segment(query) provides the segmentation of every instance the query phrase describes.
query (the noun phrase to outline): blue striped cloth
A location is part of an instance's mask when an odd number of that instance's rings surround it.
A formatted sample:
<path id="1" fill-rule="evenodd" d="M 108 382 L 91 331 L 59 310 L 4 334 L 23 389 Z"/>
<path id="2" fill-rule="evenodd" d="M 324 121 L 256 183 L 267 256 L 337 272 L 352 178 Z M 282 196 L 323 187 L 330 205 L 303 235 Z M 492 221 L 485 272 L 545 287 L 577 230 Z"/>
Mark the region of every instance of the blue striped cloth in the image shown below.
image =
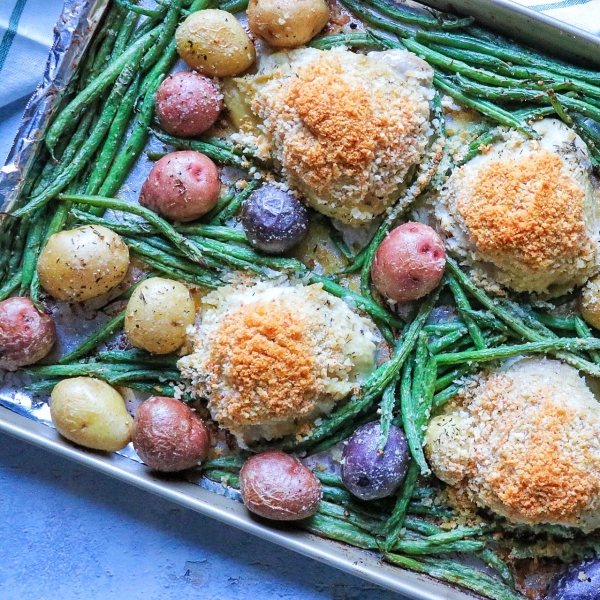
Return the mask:
<path id="1" fill-rule="evenodd" d="M 61 12 L 62 0 L 0 0 L 0 164 L 4 162 L 25 105 L 41 78 L 52 39 L 53 26 Z M 517 0 L 515 1 L 534 10 L 543 12 L 580 28 L 600 34 L 600 0 Z"/>
<path id="2" fill-rule="evenodd" d="M 541 0 L 513 0 L 517 3 L 572 25 L 590 32 L 600 35 L 600 0 L 557 0 L 553 1 Z"/>

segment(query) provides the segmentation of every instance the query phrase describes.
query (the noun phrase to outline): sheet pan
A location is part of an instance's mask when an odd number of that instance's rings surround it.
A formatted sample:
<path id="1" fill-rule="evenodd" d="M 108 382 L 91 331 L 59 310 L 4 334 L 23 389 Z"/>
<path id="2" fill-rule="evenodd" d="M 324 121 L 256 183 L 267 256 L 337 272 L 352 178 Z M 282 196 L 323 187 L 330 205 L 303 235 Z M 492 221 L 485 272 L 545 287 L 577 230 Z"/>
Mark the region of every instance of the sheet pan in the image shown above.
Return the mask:
<path id="1" fill-rule="evenodd" d="M 251 516 L 240 503 L 184 480 L 151 473 L 140 463 L 120 455 L 98 453 L 75 446 L 59 436 L 54 429 L 14 407 L 0 406 L 0 431 L 9 434 L 148 491 L 275 543 L 348 572 L 416 600 L 463 600 L 474 597 L 469 593 L 436 581 L 428 577 L 382 563 L 376 555 L 282 525 L 274 525 Z M 44 78 L 29 104 L 6 164 L 0 173 L 0 209 L 6 211 L 12 206 L 34 161 L 35 153 L 51 112 L 92 35 L 107 4 L 107 0 L 66 0 L 63 14 L 55 29 L 55 41 L 49 57 Z M 443 10 L 475 16 L 481 23 L 540 48 L 576 61 L 600 66 L 600 40 L 592 35 L 505 0 L 424 0 L 424 4 Z M 552 48 L 546 46 L 552 39 Z"/>

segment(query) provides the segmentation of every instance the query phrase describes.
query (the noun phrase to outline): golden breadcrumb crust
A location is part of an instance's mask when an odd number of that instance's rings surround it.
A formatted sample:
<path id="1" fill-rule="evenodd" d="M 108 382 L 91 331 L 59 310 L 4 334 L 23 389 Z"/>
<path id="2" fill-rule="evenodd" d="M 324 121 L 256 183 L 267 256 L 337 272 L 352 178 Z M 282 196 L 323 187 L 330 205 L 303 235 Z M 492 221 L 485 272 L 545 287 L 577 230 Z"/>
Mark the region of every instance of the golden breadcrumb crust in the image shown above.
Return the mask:
<path id="1" fill-rule="evenodd" d="M 218 391 L 213 400 L 219 408 L 215 418 L 240 425 L 262 423 L 266 418 L 284 418 L 290 414 L 303 415 L 314 409 L 313 400 L 319 391 L 315 374 L 315 358 L 310 342 L 309 322 L 296 320 L 291 312 L 283 308 L 275 301 L 257 303 L 229 315 L 218 331 L 213 344 L 214 376 L 220 379 L 224 376 L 238 393 L 223 403 Z"/>
<path id="2" fill-rule="evenodd" d="M 552 261 L 558 258 L 568 258 L 576 256 L 586 239 L 584 217 L 585 193 L 577 181 L 563 173 L 563 160 L 555 154 L 545 150 L 530 156 L 528 161 L 509 159 L 495 161 L 480 170 L 471 195 L 460 195 L 457 204 L 458 210 L 465 220 L 471 235 L 480 252 L 492 255 L 499 251 L 530 267 L 541 269 L 547 268 Z"/>

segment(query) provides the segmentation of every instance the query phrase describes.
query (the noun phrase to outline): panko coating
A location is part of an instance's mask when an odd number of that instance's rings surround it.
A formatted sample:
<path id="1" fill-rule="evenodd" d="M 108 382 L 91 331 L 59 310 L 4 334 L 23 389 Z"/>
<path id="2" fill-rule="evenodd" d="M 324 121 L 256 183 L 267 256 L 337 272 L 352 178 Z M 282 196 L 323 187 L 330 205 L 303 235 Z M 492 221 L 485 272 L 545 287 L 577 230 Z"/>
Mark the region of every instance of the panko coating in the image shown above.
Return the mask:
<path id="1" fill-rule="evenodd" d="M 336 402 L 351 393 L 373 369 L 377 337 L 371 321 L 354 313 L 343 301 L 322 290 L 320 285 L 308 286 L 266 282 L 253 285 L 231 284 L 213 292 L 204 298 L 200 324 L 187 330 L 193 352 L 179 360 L 178 365 L 183 378 L 191 382 L 190 393 L 209 399 L 208 406 L 214 419 L 236 436 L 242 446 L 259 439 L 270 439 L 301 431 L 319 416 L 330 411 Z"/>
<path id="2" fill-rule="evenodd" d="M 454 487 L 458 501 L 462 498 L 481 507 L 487 507 L 512 521 L 531 525 L 546 523 L 577 527 L 587 532 L 600 526 L 600 405 L 577 370 L 559 361 L 535 358 L 521 360 L 504 369 L 472 379 L 459 395 L 446 408 L 443 415 L 435 417 L 429 424 L 426 436 L 426 455 L 433 471 L 441 480 Z"/>
<path id="3" fill-rule="evenodd" d="M 490 288 L 506 287 L 514 291 L 535 293 L 547 298 L 558 296 L 583 283 L 598 271 L 600 234 L 597 210 L 597 196 L 588 173 L 589 160 L 586 147 L 573 131 L 556 119 L 545 119 L 532 126 L 541 136 L 540 140 L 527 139 L 520 133 L 508 132 L 504 139 L 453 172 L 440 193 L 436 208 L 436 214 L 449 249 L 474 270 L 475 274 Z"/>
<path id="4" fill-rule="evenodd" d="M 400 197 L 408 173 L 423 157 L 430 132 L 429 118 L 433 71 L 426 63 L 411 53 L 397 50 L 359 55 L 340 48 L 327 51 L 305 48 L 288 52 L 279 52 L 265 59 L 257 74 L 236 80 L 236 85 L 250 101 L 252 113 L 261 120 L 257 131 L 239 134 L 241 143 L 255 146 L 272 155 L 277 165 L 287 177 L 289 186 L 303 195 L 308 205 L 320 212 L 352 226 L 363 225 L 382 213 Z"/>

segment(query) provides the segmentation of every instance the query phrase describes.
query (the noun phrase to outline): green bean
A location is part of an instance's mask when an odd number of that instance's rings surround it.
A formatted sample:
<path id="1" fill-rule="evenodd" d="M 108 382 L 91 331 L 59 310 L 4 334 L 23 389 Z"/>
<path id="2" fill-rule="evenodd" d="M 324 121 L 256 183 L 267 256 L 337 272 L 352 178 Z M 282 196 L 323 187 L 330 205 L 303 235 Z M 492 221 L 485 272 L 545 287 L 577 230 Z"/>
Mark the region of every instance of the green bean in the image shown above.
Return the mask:
<path id="1" fill-rule="evenodd" d="M 171 385 L 167 385 L 160 383 L 152 383 L 132 381 L 128 381 L 126 387 L 146 392 L 153 395 L 160 394 L 161 396 L 176 397 L 184 401 L 194 400 L 195 399 L 191 396 L 180 391 L 182 390 Z"/>
<path id="2" fill-rule="evenodd" d="M 418 517 L 406 515 L 404 523 L 404 527 L 410 531 L 414 531 L 423 535 L 431 536 L 443 532 L 444 530 L 429 521 L 422 519 Z"/>
<path id="3" fill-rule="evenodd" d="M 318 513 L 317 514 L 301 522 L 301 526 L 311 532 L 316 533 L 335 540 L 348 543 L 359 548 L 377 550 L 379 545 L 374 537 L 354 526 L 349 523 Z"/>
<path id="4" fill-rule="evenodd" d="M 445 519 L 452 519 L 456 517 L 455 513 L 451 510 L 446 508 L 447 507 L 433 505 L 429 503 L 411 501 L 408 505 L 407 514 L 417 515 L 421 515 Z"/>
<path id="5" fill-rule="evenodd" d="M 179 375 L 179 371 L 159 370 L 152 370 L 144 369 L 142 365 L 123 364 L 123 365 L 98 363 L 94 362 L 88 362 L 86 363 L 77 363 L 36 366 L 27 367 L 25 372 L 41 377 L 62 377 L 95 376 L 104 379 L 109 382 L 140 378 L 146 378 L 150 375 L 156 378 L 163 377 L 166 379 L 176 379 Z M 140 367 L 136 370 L 134 367 Z"/>
<path id="6" fill-rule="evenodd" d="M 29 287 L 33 279 L 41 246 L 47 223 L 45 215 L 45 210 L 41 209 L 38 214 L 33 216 L 29 229 L 24 250 L 22 264 L 22 276 L 19 295 L 23 296 Z"/>
<path id="7" fill-rule="evenodd" d="M 445 349 L 464 337 L 468 332 L 468 330 L 465 326 L 461 328 L 451 332 L 429 343 L 429 348 L 432 353 L 435 354 Z"/>
<path id="8" fill-rule="evenodd" d="M 465 294 L 455 278 L 448 274 L 445 279 L 454 296 L 457 308 L 463 319 L 466 325 L 474 344 L 477 349 L 482 349 L 486 347 L 486 343 L 481 330 L 475 321 L 468 313 L 471 309 L 469 302 Z"/>
<path id="9" fill-rule="evenodd" d="M 480 39 L 476 39 L 466 35 L 419 31 L 416 36 L 419 41 L 434 42 L 444 45 L 487 54 L 512 64 L 530 66 L 536 68 L 546 68 L 559 76 L 568 77 L 574 77 L 595 85 L 600 85 L 600 76 L 597 72 L 580 69 L 564 63 L 559 63 L 542 54 L 532 52 L 521 47 L 517 48 L 512 48 Z"/>
<path id="10" fill-rule="evenodd" d="M 139 205 L 116 199 L 108 198 L 100 196 L 96 196 L 61 194 L 57 198 L 64 202 L 73 202 L 132 213 L 143 218 L 157 229 L 186 254 L 191 260 L 200 264 L 204 264 L 202 254 L 196 244 L 178 232 L 168 223 L 154 212 Z"/>
<path id="11" fill-rule="evenodd" d="M 227 456 L 214 458 L 206 460 L 202 462 L 202 469 L 208 469 L 214 468 L 238 470 L 246 463 L 246 459 L 240 456 L 233 455 Z"/>
<path id="12" fill-rule="evenodd" d="M 485 546 L 484 542 L 472 540 L 462 540 L 448 543 L 441 545 L 430 543 L 428 539 L 408 539 L 404 538 L 397 541 L 395 545 L 392 549 L 393 551 L 411 555 L 427 555 L 446 554 L 450 552 L 477 552 L 482 550 Z"/>
<path id="13" fill-rule="evenodd" d="M 561 339 L 527 343 L 488 349 L 437 355 L 436 358 L 438 364 L 459 364 L 465 362 L 472 362 L 476 363 L 493 361 L 523 354 L 549 352 L 555 352 L 559 350 L 600 350 L 600 339 L 594 338 L 579 339 L 577 338 L 563 338 Z M 594 365 L 595 369 L 587 368 L 595 376 L 600 376 L 600 368 Z"/>
<path id="14" fill-rule="evenodd" d="M 387 561 L 398 566 L 429 575 L 440 580 L 459 585 L 494 600 L 522 600 L 522 597 L 500 582 L 488 576 L 476 569 L 460 563 L 454 563 L 446 560 L 422 558 L 418 561 L 412 558 L 387 552 L 384 557 Z"/>
<path id="15" fill-rule="evenodd" d="M 80 83 L 80 89 L 86 86 L 105 69 L 109 62 L 119 31 L 119 26 L 126 13 L 121 6 L 113 5 L 110 10 L 104 23 L 101 30 L 101 37 L 99 47 L 95 49 L 88 54 L 88 62 L 84 67 Z"/>
<path id="16" fill-rule="evenodd" d="M 22 271 L 18 271 L 11 276 L 4 284 L 0 289 L 0 301 L 2 301 L 9 297 L 15 289 L 17 289 L 21 283 L 23 274 Z"/>
<path id="17" fill-rule="evenodd" d="M 445 389 L 457 380 L 466 375 L 472 370 L 472 365 L 464 365 L 454 370 L 443 376 L 437 379 L 435 385 L 435 392 L 439 392 Z"/>
<path id="18" fill-rule="evenodd" d="M 571 316 L 562 317 L 546 313 L 542 313 L 531 311 L 532 315 L 539 321 L 548 327 L 551 327 L 557 329 L 572 330 L 576 330 L 577 317 Z"/>
<path id="19" fill-rule="evenodd" d="M 126 133 L 127 125 L 133 112 L 134 105 L 138 95 L 140 86 L 141 79 L 138 75 L 124 95 L 109 129 L 104 143 L 88 182 L 85 192 L 86 195 L 96 195 L 100 190 L 113 161 L 116 153 Z"/>
<path id="20" fill-rule="evenodd" d="M 384 391 L 380 405 L 380 430 L 381 428 L 380 438 L 378 446 L 378 451 L 383 453 L 387 444 L 391 423 L 396 402 L 396 382 L 392 382 Z"/>
<path id="21" fill-rule="evenodd" d="M 123 68 L 117 79 L 100 117 L 85 143 L 80 148 L 67 167 L 56 177 L 48 188 L 30 200 L 26 207 L 14 213 L 30 213 L 38 207 L 43 205 L 75 179 L 82 169 L 88 165 L 91 158 L 107 133 L 118 110 L 119 104 L 135 75 L 136 61 L 141 57 L 142 49 L 138 49 L 131 59 Z"/>
<path id="22" fill-rule="evenodd" d="M 152 67 L 152 72 L 162 62 L 165 66 L 166 71 L 170 70 L 176 54 L 174 35 L 180 19 L 183 0 L 171 0 L 166 14 L 160 26 L 160 35 L 155 43 L 144 57 L 140 65 L 140 71 L 143 72 Z M 152 96 L 156 90 L 152 90 L 153 82 L 152 83 L 153 75 L 147 78 L 142 87 L 142 92 L 146 95 L 148 91 Z M 200 4 L 204 9 L 210 0 L 196 0 L 196 4 Z"/>
<path id="23" fill-rule="evenodd" d="M 423 331 L 427 333 L 434 334 L 438 335 L 448 333 L 452 333 L 465 327 L 464 323 L 460 321 L 449 321 L 451 322 L 432 323 L 428 324 L 423 327 Z"/>
<path id="24" fill-rule="evenodd" d="M 30 197 L 32 198 L 48 192 L 47 191 L 58 177 L 64 177 L 64 174 L 71 164 L 73 160 L 80 151 L 88 138 L 90 129 L 97 115 L 96 110 L 94 106 L 90 106 L 82 117 L 74 133 L 65 145 L 62 153 L 58 162 L 48 178 L 35 187 Z"/>
<path id="25" fill-rule="evenodd" d="M 165 14 L 165 10 L 163 8 L 154 10 L 145 8 L 137 5 L 127 0 L 115 0 L 115 2 L 121 6 L 129 11 L 137 14 L 146 16 L 154 18 L 159 18 Z"/>
<path id="26" fill-rule="evenodd" d="M 336 432 L 324 438 L 316 444 L 308 444 L 304 447 L 312 456 L 329 449 L 340 442 L 345 440 L 350 437 L 359 426 L 373 421 L 377 418 L 375 414 L 369 412 L 361 418 L 352 421 L 345 427 L 343 427 Z"/>
<path id="27" fill-rule="evenodd" d="M 504 561 L 499 558 L 495 552 L 488 548 L 486 548 L 479 553 L 479 557 L 491 568 L 495 570 L 500 576 L 503 582 L 512 589 L 516 588 L 514 578 L 509 568 Z"/>
<path id="28" fill-rule="evenodd" d="M 178 358 L 177 356 L 163 355 L 156 356 L 146 351 L 138 349 L 131 350 L 101 351 L 95 356 L 100 362 L 117 363 L 135 363 L 150 364 L 154 366 L 161 366 L 175 368 Z"/>
<path id="29" fill-rule="evenodd" d="M 162 142 L 179 150 L 191 150 L 199 152 L 222 164 L 236 166 L 245 169 L 249 168 L 250 164 L 248 160 L 235 154 L 232 152 L 203 141 L 180 138 L 167 134 L 159 130 L 153 129 L 154 136 Z"/>
<path id="30" fill-rule="evenodd" d="M 512 66 L 501 59 L 491 55 L 469 50 L 455 48 L 455 47 L 433 43 L 427 43 L 427 46 L 433 50 L 448 57 L 466 62 L 474 65 L 489 67 L 493 69 L 503 68 L 507 69 L 506 74 L 512 77 L 516 77 L 511 70 Z M 422 42 L 428 42 L 424 33 L 422 36 L 421 32 L 417 32 L 416 37 L 417 41 Z"/>
<path id="31" fill-rule="evenodd" d="M 321 501 L 319 505 L 319 513 L 323 515 L 335 518 L 346 522 L 372 535 L 378 535 L 382 533 L 383 529 L 383 523 L 376 519 L 365 517 L 351 511 L 346 507 L 326 501 Z"/>
<path id="32" fill-rule="evenodd" d="M 587 325 L 584 320 L 580 317 L 574 317 L 575 330 L 580 338 L 589 339 L 595 339 L 591 330 Z M 589 353 L 592 359 L 596 364 L 600 364 L 600 353 L 590 349 Z"/>
<path id="33" fill-rule="evenodd" d="M 406 6 L 398 3 L 390 3 L 383 0 L 366 0 L 366 3 L 374 7 L 381 13 L 399 21 L 409 24 L 427 28 L 455 29 L 465 27 L 475 20 L 471 17 L 449 20 L 441 17 L 437 18 L 413 12 Z"/>
<path id="34" fill-rule="evenodd" d="M 446 267 L 456 278 L 466 291 L 468 291 L 475 299 L 492 312 L 495 316 L 501 320 L 512 330 L 519 335 L 532 342 L 540 342 L 545 339 L 539 332 L 525 324 L 523 320 L 516 315 L 501 305 L 501 299 L 492 300 L 486 293 L 475 285 L 461 270 L 456 262 L 451 257 L 447 257 Z M 556 352 L 556 356 L 576 368 L 595 376 L 594 373 L 598 372 L 598 367 L 592 363 L 570 353 L 566 352 Z"/>
<path id="35" fill-rule="evenodd" d="M 184 253 L 171 243 L 158 235 L 156 236 L 144 236 L 141 241 L 148 245 L 153 247 L 160 251 L 163 254 L 171 255 L 183 258 L 187 260 L 185 253 Z M 218 269 L 223 267 L 223 261 L 209 256 L 205 256 L 204 259 L 206 267 Z M 121 227 L 116 227 L 115 230 L 117 230 Z M 200 250 L 203 250 L 201 246 Z"/>
<path id="36" fill-rule="evenodd" d="M 227 192 L 224 196 L 220 197 L 216 204 L 214 208 L 203 217 L 206 222 L 210 223 L 214 217 L 215 217 L 232 202 L 236 195 L 236 189 L 234 184 Z"/>
<path id="37" fill-rule="evenodd" d="M 419 466 L 413 461 L 411 461 L 404 481 L 401 487 L 392 513 L 385 525 L 386 538 L 382 546 L 384 550 L 388 551 L 395 546 L 401 536 L 409 505 L 413 490 L 420 472 Z"/>
<path id="38" fill-rule="evenodd" d="M 322 489 L 323 499 L 328 501 L 335 502 L 341 504 L 346 504 L 352 501 L 352 497 L 350 493 L 344 489 L 336 486 L 330 486 L 326 484 L 322 484 Z"/>
<path id="39" fill-rule="evenodd" d="M 59 365 L 67 364 L 85 355 L 112 336 L 123 326 L 125 317 L 125 311 L 122 311 L 103 326 L 94 334 L 88 338 L 69 353 L 60 358 L 58 362 Z"/>
<path id="40" fill-rule="evenodd" d="M 374 12 L 369 9 L 363 7 L 361 3 L 357 0 L 340 0 L 340 3 L 349 10 L 360 17 L 364 21 L 377 26 L 386 31 L 394 33 L 403 38 L 407 38 L 415 34 L 413 30 L 387 18 L 383 17 L 379 14 Z"/>
<path id="41" fill-rule="evenodd" d="M 340 476 L 330 472 L 326 471 L 321 471 L 317 469 L 313 470 L 314 475 L 318 478 L 321 483 L 326 485 L 331 486 L 339 487 L 343 489 L 345 488 L 343 481 Z"/>
<path id="42" fill-rule="evenodd" d="M 477 139 L 470 143 L 461 159 L 456 162 L 456 166 L 459 167 L 465 164 L 480 153 L 482 148 L 492 143 L 501 136 L 498 129 L 494 128 L 478 136 Z"/>
<path id="43" fill-rule="evenodd" d="M 407 366 L 403 374 L 403 385 L 406 376 L 406 386 L 401 385 L 401 414 L 403 427 L 407 437 L 411 455 L 420 468 L 422 474 L 427 475 L 431 473 L 424 456 L 422 444 L 423 440 L 423 429 L 428 417 L 433 397 L 435 378 L 436 363 L 430 359 L 425 337 L 420 337 L 417 347 L 412 382 L 409 394 L 408 380 L 410 373 Z"/>
<path id="44" fill-rule="evenodd" d="M 439 89 L 443 91 L 465 106 L 475 109 L 491 119 L 496 121 L 501 124 L 519 130 L 531 138 L 539 138 L 539 134 L 526 124 L 516 118 L 510 113 L 491 103 L 484 100 L 475 100 L 465 95 L 458 86 L 454 84 L 448 79 L 437 72 L 434 76 L 434 85 Z"/>
<path id="45" fill-rule="evenodd" d="M 351 48 L 363 48 L 377 50 L 382 50 L 382 45 L 369 32 L 361 33 L 344 33 L 328 35 L 313 39 L 307 46 L 323 50 L 328 50 L 337 46 L 345 46 Z"/>
<path id="46" fill-rule="evenodd" d="M 215 289 L 225 284 L 220 280 L 212 276 L 199 275 L 168 266 L 162 262 L 153 258 L 147 254 L 143 255 L 132 249 L 131 254 L 137 257 L 158 272 L 170 279 L 189 282 L 188 283 L 211 289 Z"/>
<path id="47" fill-rule="evenodd" d="M 117 59 L 126 49 L 130 42 L 139 20 L 138 15 L 133 12 L 128 12 L 128 13 L 123 20 L 113 47 L 111 57 L 111 61 Z"/>
<path id="48" fill-rule="evenodd" d="M 155 108 L 155 94 L 175 58 L 176 46 L 173 40 L 161 59 L 157 62 L 141 85 L 143 97 L 139 111 L 131 130 L 129 137 L 122 148 L 114 159 L 113 165 L 98 192 L 102 196 L 111 196 L 115 195 L 125 180 L 132 167 L 143 151 L 149 137 L 148 128 L 153 117 Z"/>
<path id="49" fill-rule="evenodd" d="M 230 0 L 219 5 L 219 9 L 233 13 L 244 11 L 248 6 L 249 0 Z"/>
<path id="50" fill-rule="evenodd" d="M 128 237 L 122 238 L 131 250 L 143 260 L 149 258 L 166 266 L 199 276 L 201 278 L 207 278 L 207 281 L 212 281 L 217 282 L 211 273 L 194 262 L 172 256 L 164 252 L 160 252 L 154 247 L 144 242 Z"/>
<path id="51" fill-rule="evenodd" d="M 224 223 L 235 216 L 245 201 L 255 190 L 259 188 L 262 183 L 260 180 L 254 179 L 248 183 L 244 189 L 237 195 L 218 213 L 210 219 L 209 224 L 212 225 L 220 225 Z"/>
<path id="52" fill-rule="evenodd" d="M 179 377 L 179 371 L 175 370 L 161 370 L 145 369 L 143 365 L 134 365 L 138 367 L 136 370 L 133 365 L 128 365 L 128 370 L 121 372 L 111 373 L 108 370 L 104 377 L 109 384 L 116 385 L 127 384 L 133 381 L 142 381 L 153 380 L 164 381 L 168 380 L 177 381 Z"/>
<path id="53" fill-rule="evenodd" d="M 536 318 L 536 316 L 526 307 L 510 300 L 506 298 L 498 298 L 497 301 L 508 313 L 521 320 L 525 325 L 538 334 L 540 340 L 545 339 L 549 340 L 560 338 L 557 334 L 552 331 Z"/>
<path id="54" fill-rule="evenodd" d="M 467 310 L 466 313 L 470 315 L 481 327 L 502 332 L 507 335 L 511 335 L 511 330 L 501 321 L 494 316 L 490 311 L 483 311 Z"/>
<path id="55" fill-rule="evenodd" d="M 432 405 L 434 409 L 438 409 L 445 404 L 460 392 L 464 386 L 463 384 L 453 383 L 455 384 L 450 385 L 443 390 L 435 394 L 433 399 L 433 403 Z"/>
<path id="56" fill-rule="evenodd" d="M 240 485 L 239 476 L 223 470 L 217 469 L 207 469 L 203 471 L 203 476 L 211 480 L 236 489 L 239 489 Z"/>
<path id="57" fill-rule="evenodd" d="M 140 51 L 145 52 L 154 44 L 160 33 L 158 29 L 149 32 L 126 50 L 119 58 L 112 63 L 82 91 L 73 99 L 54 121 L 45 136 L 45 144 L 51 152 L 59 138 L 72 124 L 77 118 L 85 107 L 105 89 L 114 82 L 133 57 L 137 56 Z"/>

